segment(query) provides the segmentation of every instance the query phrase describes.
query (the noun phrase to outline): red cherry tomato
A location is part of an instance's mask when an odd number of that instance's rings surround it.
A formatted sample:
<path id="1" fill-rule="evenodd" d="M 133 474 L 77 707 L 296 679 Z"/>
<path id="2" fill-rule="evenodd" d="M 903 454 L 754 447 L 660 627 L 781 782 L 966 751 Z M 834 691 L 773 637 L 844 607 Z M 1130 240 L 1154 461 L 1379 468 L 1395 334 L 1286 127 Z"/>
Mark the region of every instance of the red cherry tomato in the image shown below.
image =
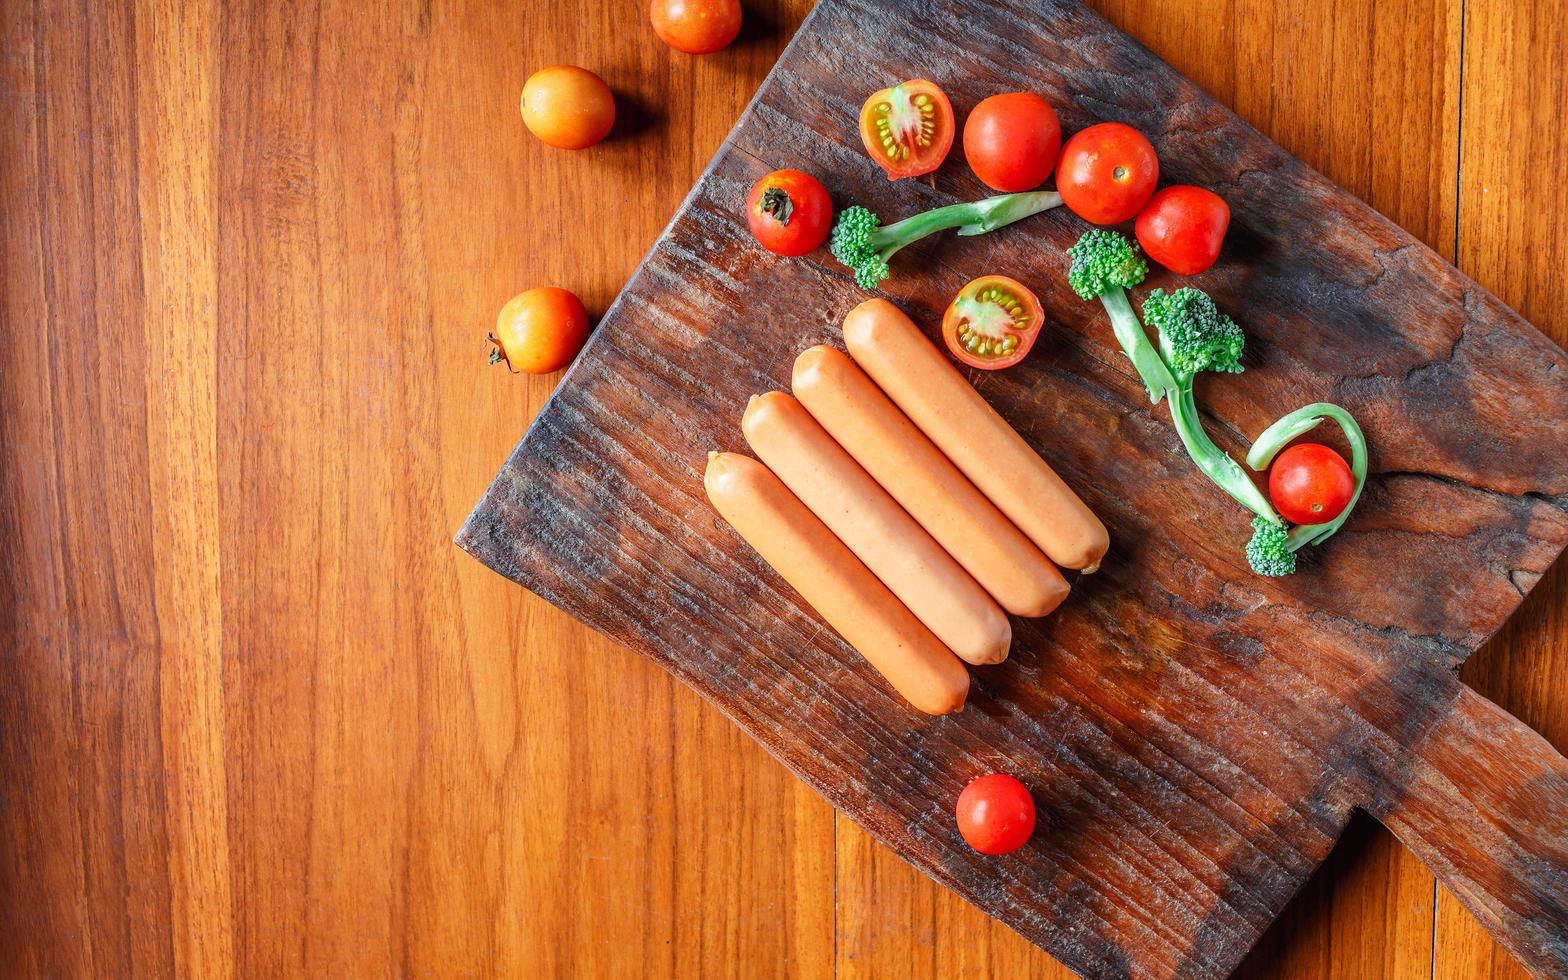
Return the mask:
<path id="1" fill-rule="evenodd" d="M 965 156 L 971 168 L 980 180 L 998 192 L 1028 191 L 1040 185 L 1054 169 L 1061 144 L 1061 128 L 1056 113 L 1044 99 L 1034 93 L 1018 92 L 991 96 L 980 102 L 966 120 L 963 138 Z"/>
<path id="2" fill-rule="evenodd" d="M 1026 787 L 1016 778 L 1003 774 L 992 774 L 977 778 L 967 785 L 958 799 L 956 817 L 958 828 L 965 841 L 978 852 L 991 855 L 1005 854 L 1020 848 L 1032 835 L 1036 821 L 1035 805 Z"/>
<path id="3" fill-rule="evenodd" d="M 1000 369 L 1014 365 L 1026 356 L 1038 336 L 1044 320 L 1042 306 L 1034 294 L 1019 282 L 1008 277 L 992 275 L 973 280 L 958 293 L 947 310 L 943 322 L 943 338 L 950 352 L 965 364 L 982 369 Z"/>
<path id="4" fill-rule="evenodd" d="M 1329 447 L 1308 443 L 1289 447 L 1277 457 L 1269 471 L 1269 492 L 1271 501 L 1282 517 L 1294 524 L 1319 524 L 1334 520 L 1345 510 L 1354 494 L 1355 482 L 1351 468 L 1339 454 Z"/>
<path id="5" fill-rule="evenodd" d="M 1065 204 L 1081 217 L 1094 224 L 1116 224 L 1133 218 L 1149 200 L 1158 179 L 1158 160 L 1152 145 L 1140 132 L 1124 124 L 1111 122 L 1094 125 L 1073 135 L 1065 144 L 1057 170 L 1057 186 Z"/>
<path id="6" fill-rule="evenodd" d="M 860 118 L 860 134 L 866 150 L 887 173 L 890 181 L 920 175 L 936 170 L 947 156 L 954 138 L 955 127 L 953 111 L 949 99 L 938 86 L 926 80 L 912 80 L 874 93 L 863 105 Z"/>
<path id="7" fill-rule="evenodd" d="M 739 0 L 651 0 L 649 11 L 650 20 L 657 36 L 674 50 L 693 55 L 712 53 L 725 47 L 735 39 L 741 26 L 742 12 Z"/>
<path id="8" fill-rule="evenodd" d="M 826 190 L 814 177 L 796 170 L 779 170 L 765 176 L 754 184 L 748 197 L 747 214 L 749 227 L 759 243 L 769 250 L 781 255 L 798 256 L 812 251 L 825 240 L 831 228 L 833 217 L 832 203 Z"/>
<path id="9" fill-rule="evenodd" d="M 1168 269 L 1181 275 L 1194 275 L 1209 269 L 1217 259 L 1229 223 L 1230 213 L 1227 203 L 1215 193 L 1195 186 L 1180 185 L 1159 189 L 1136 218 L 1135 228 L 1137 240 L 1149 257 Z"/>

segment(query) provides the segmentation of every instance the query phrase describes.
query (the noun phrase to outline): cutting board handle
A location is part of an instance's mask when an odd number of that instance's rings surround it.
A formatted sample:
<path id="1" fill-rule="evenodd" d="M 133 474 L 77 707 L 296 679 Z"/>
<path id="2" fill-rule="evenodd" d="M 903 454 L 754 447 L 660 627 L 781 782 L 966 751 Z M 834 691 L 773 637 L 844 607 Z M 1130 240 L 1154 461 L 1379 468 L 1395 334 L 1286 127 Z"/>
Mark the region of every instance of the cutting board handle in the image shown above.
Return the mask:
<path id="1" fill-rule="evenodd" d="M 1410 757 L 1405 791 L 1374 813 L 1434 874 L 1503 946 L 1538 976 L 1568 977 L 1568 761 L 1546 740 L 1503 709 L 1465 686 L 1452 709 Z"/>

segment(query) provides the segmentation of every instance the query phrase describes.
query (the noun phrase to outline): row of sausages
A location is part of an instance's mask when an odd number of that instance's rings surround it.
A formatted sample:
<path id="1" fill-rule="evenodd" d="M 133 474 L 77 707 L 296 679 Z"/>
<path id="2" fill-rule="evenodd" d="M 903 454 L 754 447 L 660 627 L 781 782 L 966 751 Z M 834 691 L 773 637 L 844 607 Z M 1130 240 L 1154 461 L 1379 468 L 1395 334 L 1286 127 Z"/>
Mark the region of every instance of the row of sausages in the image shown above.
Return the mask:
<path id="1" fill-rule="evenodd" d="M 915 708 L 936 715 L 962 709 L 970 679 L 960 660 L 980 666 L 1004 660 L 1012 642 L 1007 612 L 1022 617 L 1045 616 L 1064 600 L 1069 588 L 1057 566 L 1093 572 L 1109 547 L 1106 529 L 1086 505 L 893 304 L 878 298 L 857 306 L 844 320 L 844 340 L 854 359 L 829 346 L 810 347 L 794 362 L 791 393 L 774 392 L 752 397 L 742 419 L 743 436 L 762 462 L 734 453 L 710 453 L 705 476 L 706 494 L 721 516 L 851 645 Z"/>

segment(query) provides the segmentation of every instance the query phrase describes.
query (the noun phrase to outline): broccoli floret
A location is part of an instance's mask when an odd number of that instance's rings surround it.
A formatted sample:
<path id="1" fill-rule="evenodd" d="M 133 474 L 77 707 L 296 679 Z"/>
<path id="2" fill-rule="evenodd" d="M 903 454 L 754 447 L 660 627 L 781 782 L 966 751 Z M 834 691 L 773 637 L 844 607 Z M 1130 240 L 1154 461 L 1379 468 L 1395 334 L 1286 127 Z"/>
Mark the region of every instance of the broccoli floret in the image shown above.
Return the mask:
<path id="1" fill-rule="evenodd" d="M 1152 403 L 1157 403 L 1177 386 L 1167 366 L 1153 347 L 1126 294 L 1126 289 L 1141 282 L 1147 273 L 1147 265 L 1127 238 L 1115 232 L 1092 228 L 1067 250 L 1071 259 L 1068 276 L 1070 286 L 1084 299 L 1100 299 L 1109 316 L 1116 338 L 1133 363 L 1145 385 Z"/>
<path id="2" fill-rule="evenodd" d="M 1296 554 L 1291 548 L 1288 532 L 1283 523 L 1263 516 L 1256 516 L 1252 522 L 1254 533 L 1246 548 L 1247 559 L 1254 571 L 1261 575 L 1275 577 L 1286 576 L 1294 573 L 1296 569 Z"/>
<path id="3" fill-rule="evenodd" d="M 852 267 L 858 265 L 874 252 L 869 241 L 871 234 L 880 224 L 880 219 L 872 212 L 862 206 L 851 206 L 840 212 L 831 231 L 830 242 L 830 252 L 841 262 Z"/>
<path id="4" fill-rule="evenodd" d="M 1067 251 L 1072 260 L 1068 276 L 1070 287 L 1082 298 L 1088 300 L 1099 298 L 1112 291 L 1130 288 L 1142 282 L 1148 271 L 1147 262 L 1139 256 L 1134 245 L 1121 234 L 1101 229 L 1090 229 Z"/>
<path id="5" fill-rule="evenodd" d="M 864 207 L 852 206 L 839 213 L 831 233 L 830 250 L 835 258 L 854 272 L 857 285 L 866 290 L 873 289 L 890 275 L 889 261 L 902 248 L 939 231 L 953 229 L 966 236 L 983 234 L 1061 204 L 1060 195 L 1053 191 L 1036 191 L 993 196 L 979 201 L 950 205 L 919 214 L 883 227 L 878 216 Z"/>
<path id="6" fill-rule="evenodd" d="M 1243 332 L 1229 317 L 1218 311 L 1211 297 L 1198 289 L 1183 287 L 1168 294 L 1156 288 L 1143 302 L 1143 315 L 1146 323 L 1158 331 L 1162 354 L 1178 381 L 1204 371 L 1239 373 L 1243 370 L 1240 360 L 1245 341 Z"/>
<path id="7" fill-rule="evenodd" d="M 830 238 L 830 251 L 836 259 L 854 271 L 857 285 L 866 290 L 873 289 L 890 274 L 888 263 L 871 244 L 871 237 L 880 224 L 880 219 L 865 207 L 853 206 L 841 212 L 832 230 Z"/>

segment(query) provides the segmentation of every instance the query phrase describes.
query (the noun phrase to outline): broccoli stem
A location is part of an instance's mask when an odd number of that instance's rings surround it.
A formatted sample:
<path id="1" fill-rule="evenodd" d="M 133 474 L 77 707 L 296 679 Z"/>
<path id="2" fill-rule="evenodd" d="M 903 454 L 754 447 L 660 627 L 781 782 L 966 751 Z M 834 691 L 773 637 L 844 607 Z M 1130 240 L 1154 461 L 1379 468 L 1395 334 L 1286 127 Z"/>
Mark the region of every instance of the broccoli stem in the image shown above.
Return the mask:
<path id="1" fill-rule="evenodd" d="M 1099 297 L 1109 316 L 1115 337 L 1137 370 L 1147 389 L 1152 404 L 1156 404 L 1164 397 L 1178 388 L 1177 384 L 1166 363 L 1152 345 L 1141 321 L 1135 313 L 1125 290 L 1120 288 L 1114 288 Z"/>
<path id="2" fill-rule="evenodd" d="M 924 212 L 874 230 L 869 237 L 869 245 L 886 261 L 902 248 L 939 231 L 957 228 L 960 235 L 977 235 L 986 233 L 1035 214 L 1059 206 L 1063 201 L 1056 191 L 1034 191 L 999 195 L 973 202 L 957 203 Z"/>
<path id="3" fill-rule="evenodd" d="M 1204 429 L 1196 406 L 1191 377 L 1180 378 L 1169 402 L 1173 424 L 1192 459 L 1209 479 L 1244 507 L 1261 517 L 1279 524 L 1284 523 L 1267 498 L 1241 466 L 1228 454 L 1215 445 Z"/>
<path id="4" fill-rule="evenodd" d="M 1368 451 L 1364 434 L 1356 421 L 1347 411 L 1331 403 L 1315 403 L 1299 409 L 1279 419 L 1261 434 L 1248 452 L 1246 463 L 1256 471 L 1267 469 L 1279 451 L 1296 438 L 1314 428 L 1325 418 L 1332 418 L 1341 428 L 1352 451 L 1351 469 L 1356 484 L 1353 494 L 1344 510 L 1333 521 L 1312 525 L 1298 525 L 1290 530 L 1289 546 L 1292 551 L 1321 543 L 1334 534 L 1348 519 L 1360 497 L 1368 471 Z"/>
<path id="5" fill-rule="evenodd" d="M 966 223 L 958 228 L 957 233 L 961 236 L 974 236 L 984 234 L 1019 220 L 1056 207 L 1063 203 L 1060 194 L 1055 191 L 1034 191 L 999 195 L 976 202 L 974 206 L 979 214 L 978 219 Z"/>

